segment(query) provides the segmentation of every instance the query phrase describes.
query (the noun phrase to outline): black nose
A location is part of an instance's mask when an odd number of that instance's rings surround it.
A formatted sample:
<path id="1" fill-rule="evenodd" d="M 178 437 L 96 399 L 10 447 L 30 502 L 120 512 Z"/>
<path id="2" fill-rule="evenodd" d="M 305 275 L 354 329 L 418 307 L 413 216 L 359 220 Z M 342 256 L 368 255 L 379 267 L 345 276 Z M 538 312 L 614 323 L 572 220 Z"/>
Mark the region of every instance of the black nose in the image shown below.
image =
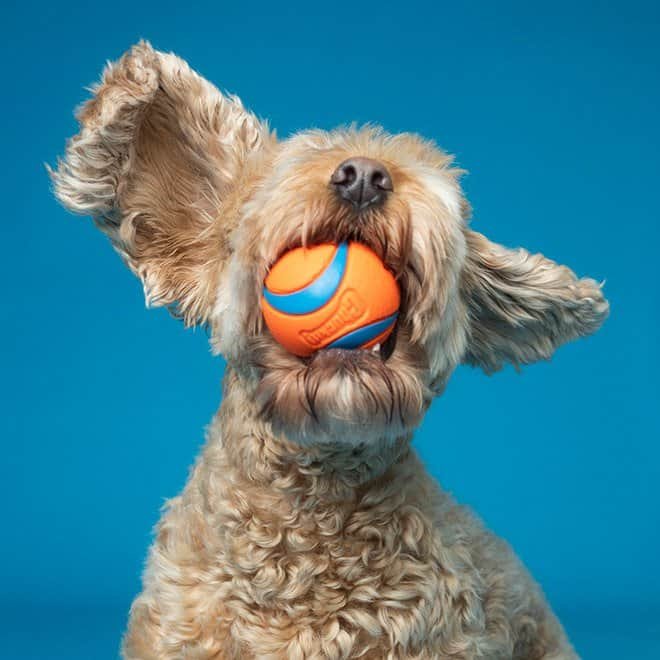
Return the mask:
<path id="1" fill-rule="evenodd" d="M 358 210 L 363 210 L 369 206 L 381 203 L 385 198 L 386 194 L 393 190 L 391 177 L 385 166 L 373 159 L 362 157 L 355 157 L 344 161 L 337 168 L 331 178 L 331 182 L 340 197 L 349 202 Z"/>

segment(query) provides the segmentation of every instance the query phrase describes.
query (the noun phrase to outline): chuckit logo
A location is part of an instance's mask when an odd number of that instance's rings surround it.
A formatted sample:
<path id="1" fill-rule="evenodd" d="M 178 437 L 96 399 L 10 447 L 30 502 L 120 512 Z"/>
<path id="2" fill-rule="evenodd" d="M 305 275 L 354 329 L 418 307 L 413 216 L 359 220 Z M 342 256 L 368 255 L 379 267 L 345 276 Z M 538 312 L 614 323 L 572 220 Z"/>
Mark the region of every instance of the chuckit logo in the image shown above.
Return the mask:
<path id="1" fill-rule="evenodd" d="M 355 290 L 349 289 L 341 294 L 338 306 L 332 317 L 318 327 L 312 330 L 304 330 L 300 332 L 301 338 L 309 345 L 313 347 L 317 347 L 323 344 L 340 330 L 346 328 L 351 324 L 360 319 L 367 310 L 366 305 Z"/>

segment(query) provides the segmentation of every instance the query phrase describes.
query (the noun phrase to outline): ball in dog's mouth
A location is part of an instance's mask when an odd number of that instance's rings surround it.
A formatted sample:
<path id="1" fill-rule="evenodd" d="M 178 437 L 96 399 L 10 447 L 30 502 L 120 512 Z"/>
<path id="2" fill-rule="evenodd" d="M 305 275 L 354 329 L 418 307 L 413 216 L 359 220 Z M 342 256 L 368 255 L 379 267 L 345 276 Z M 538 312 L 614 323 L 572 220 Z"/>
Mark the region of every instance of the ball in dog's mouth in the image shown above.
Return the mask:
<path id="1" fill-rule="evenodd" d="M 337 349 L 346 350 L 366 350 L 386 360 L 394 349 L 395 338 L 391 338 L 398 319 L 401 297 L 398 282 L 381 258 L 369 247 L 358 242 L 316 244 L 310 247 L 297 247 L 286 252 L 276 260 L 265 279 L 261 304 L 264 319 L 272 337 L 288 351 L 303 358 L 308 358 L 318 352 Z"/>

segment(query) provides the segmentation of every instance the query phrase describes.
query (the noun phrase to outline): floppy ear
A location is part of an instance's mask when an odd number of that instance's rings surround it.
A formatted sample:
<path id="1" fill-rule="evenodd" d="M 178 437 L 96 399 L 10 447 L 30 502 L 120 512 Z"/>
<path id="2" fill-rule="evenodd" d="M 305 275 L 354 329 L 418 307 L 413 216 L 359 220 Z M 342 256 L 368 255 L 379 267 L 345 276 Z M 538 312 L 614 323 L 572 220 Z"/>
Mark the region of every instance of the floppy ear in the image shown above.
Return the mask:
<path id="1" fill-rule="evenodd" d="M 604 298 L 599 284 L 591 279 L 577 279 L 573 272 L 565 266 L 561 266 L 539 254 L 531 254 L 522 249 L 510 250 L 491 242 L 481 234 L 467 230 L 467 258 L 463 275 L 462 290 L 469 311 L 470 327 L 467 352 L 464 359 L 469 364 L 478 365 L 488 372 L 499 370 L 507 361 L 517 366 L 548 358 L 558 346 L 568 341 L 591 333 L 598 329 L 608 315 L 609 305 Z"/>
<path id="2" fill-rule="evenodd" d="M 226 97 L 174 55 L 157 52 L 146 42 L 139 42 L 116 63 L 107 65 L 100 84 L 93 89 L 94 97 L 78 111 L 82 131 L 68 142 L 65 157 L 51 173 L 58 199 L 72 211 L 92 216 L 131 268 L 142 280 L 148 305 L 167 305 L 188 324 L 206 322 L 215 294 L 218 272 L 229 253 L 229 237 L 236 213 L 238 184 L 244 177 L 247 162 L 272 139 L 267 128 L 243 108 L 238 98 Z"/>

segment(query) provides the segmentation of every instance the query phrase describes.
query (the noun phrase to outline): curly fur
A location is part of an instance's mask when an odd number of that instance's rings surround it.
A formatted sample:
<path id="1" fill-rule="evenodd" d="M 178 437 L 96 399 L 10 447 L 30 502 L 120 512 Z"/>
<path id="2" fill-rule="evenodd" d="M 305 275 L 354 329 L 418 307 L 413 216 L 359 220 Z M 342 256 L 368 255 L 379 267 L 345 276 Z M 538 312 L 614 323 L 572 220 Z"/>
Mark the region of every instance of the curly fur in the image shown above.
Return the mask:
<path id="1" fill-rule="evenodd" d="M 140 43 L 107 69 L 92 98 L 79 112 L 81 128 L 52 175 L 58 197 L 71 210 L 92 216 L 143 283 L 148 303 L 167 306 L 189 324 L 208 324 L 214 350 L 227 358 L 223 402 L 183 493 L 167 504 L 150 552 L 142 591 L 133 604 L 122 651 L 128 659 L 420 658 L 554 660 L 577 657 L 539 589 L 509 548 L 433 482 L 410 448 L 410 437 L 434 397 L 442 392 L 453 369 L 462 361 L 493 371 L 507 363 L 522 365 L 547 357 L 562 343 L 597 330 L 609 310 L 598 285 L 539 255 L 505 249 L 467 228 L 469 208 L 459 188 L 460 173 L 436 146 L 410 134 L 391 136 L 374 127 L 305 132 L 281 142 L 235 98 L 223 95 L 179 59 Z M 290 247 L 339 240 L 360 240 L 377 252 L 399 280 L 403 301 L 390 357 L 359 351 L 323 351 L 306 360 L 289 354 L 270 338 L 258 309 L 263 278 L 276 258 Z M 338 163 L 355 154 L 380 160 L 390 172 L 395 189 L 384 205 L 357 216 L 334 196 L 327 182 Z"/>

